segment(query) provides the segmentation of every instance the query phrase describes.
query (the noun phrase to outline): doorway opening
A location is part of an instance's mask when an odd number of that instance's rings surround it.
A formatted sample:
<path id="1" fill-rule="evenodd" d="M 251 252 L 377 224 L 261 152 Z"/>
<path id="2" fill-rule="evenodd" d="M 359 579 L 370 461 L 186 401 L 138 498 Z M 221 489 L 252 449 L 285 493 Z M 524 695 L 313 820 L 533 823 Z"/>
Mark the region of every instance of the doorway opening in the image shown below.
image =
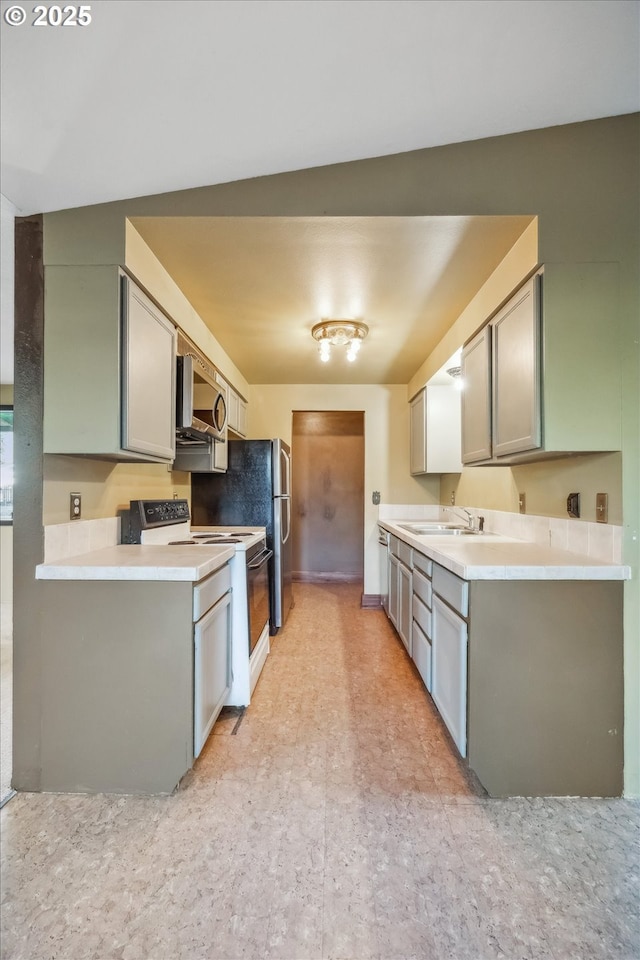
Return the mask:
<path id="1" fill-rule="evenodd" d="M 300 581 L 362 582 L 364 573 L 364 411 L 293 411 L 292 434 L 292 509 L 293 517 L 292 532 L 293 578 Z"/>

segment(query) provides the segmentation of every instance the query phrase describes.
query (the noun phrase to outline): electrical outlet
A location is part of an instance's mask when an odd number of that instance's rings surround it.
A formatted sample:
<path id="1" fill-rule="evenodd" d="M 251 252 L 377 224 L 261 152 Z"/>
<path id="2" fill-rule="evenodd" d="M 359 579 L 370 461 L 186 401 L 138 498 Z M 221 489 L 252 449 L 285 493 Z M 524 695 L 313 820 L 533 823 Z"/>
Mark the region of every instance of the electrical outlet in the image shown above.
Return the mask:
<path id="1" fill-rule="evenodd" d="M 77 492 L 70 494 L 70 520 L 81 519 L 81 494 Z"/>
<path id="2" fill-rule="evenodd" d="M 608 494 L 604 493 L 596 493 L 596 521 L 602 523 L 608 523 Z"/>
<path id="3" fill-rule="evenodd" d="M 455 504 L 455 491 L 451 491 L 450 503 L 453 507 Z"/>
<path id="4" fill-rule="evenodd" d="M 520 514 L 526 514 L 526 494 L 523 492 L 518 494 L 518 502 L 519 510 Z"/>

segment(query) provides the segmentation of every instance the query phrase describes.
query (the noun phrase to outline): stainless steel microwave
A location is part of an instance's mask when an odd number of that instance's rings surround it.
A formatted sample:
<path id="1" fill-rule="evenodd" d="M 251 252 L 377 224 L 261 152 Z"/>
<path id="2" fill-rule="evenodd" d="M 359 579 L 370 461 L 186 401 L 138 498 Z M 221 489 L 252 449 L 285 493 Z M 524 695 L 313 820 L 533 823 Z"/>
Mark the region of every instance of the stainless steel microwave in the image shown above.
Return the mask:
<path id="1" fill-rule="evenodd" d="M 201 443 L 206 440 L 226 441 L 227 417 L 226 391 L 224 386 L 216 382 L 215 370 L 205 357 L 185 342 L 182 345 L 179 338 L 178 350 L 183 345 L 182 355 L 177 358 L 176 440 L 178 444 Z"/>

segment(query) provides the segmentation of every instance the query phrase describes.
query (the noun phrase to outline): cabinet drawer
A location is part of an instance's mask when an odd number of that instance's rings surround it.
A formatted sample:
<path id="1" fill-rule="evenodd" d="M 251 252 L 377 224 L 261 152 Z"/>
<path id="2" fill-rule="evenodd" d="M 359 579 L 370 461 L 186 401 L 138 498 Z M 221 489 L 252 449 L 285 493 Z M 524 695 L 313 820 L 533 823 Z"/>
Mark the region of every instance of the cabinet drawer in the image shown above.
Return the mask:
<path id="1" fill-rule="evenodd" d="M 418 569 L 425 577 L 432 578 L 433 561 L 414 549 L 413 554 L 413 570 Z"/>
<path id="2" fill-rule="evenodd" d="M 412 554 L 413 552 L 411 547 L 403 541 L 399 540 L 398 543 L 398 551 L 397 555 L 403 564 L 409 567 L 412 565 Z"/>
<path id="3" fill-rule="evenodd" d="M 390 553 L 398 558 L 399 555 L 399 546 L 400 542 L 398 538 L 391 534 L 389 534 L 389 539 L 388 544 Z"/>
<path id="4" fill-rule="evenodd" d="M 211 606 L 212 606 L 230 589 L 231 583 L 230 568 L 228 562 L 224 566 L 194 586 L 193 597 L 193 621 L 197 622 Z"/>
<path id="5" fill-rule="evenodd" d="M 429 693 L 431 693 L 432 687 L 432 649 L 430 641 L 418 624 L 414 619 L 412 627 L 413 631 L 412 638 L 412 652 L 415 665 L 418 670 Z"/>
<path id="6" fill-rule="evenodd" d="M 413 591 L 427 607 L 431 608 L 432 604 L 432 585 L 430 580 L 425 577 L 419 569 L 414 564 L 413 577 Z"/>
<path id="7" fill-rule="evenodd" d="M 429 639 L 432 635 L 432 616 L 431 612 L 414 593 L 412 604 L 412 612 L 413 618 L 419 625 Z"/>
<path id="8" fill-rule="evenodd" d="M 468 616 L 468 582 L 461 579 L 454 574 L 447 570 L 437 564 L 434 564 L 432 581 L 433 591 L 441 597 L 464 617 Z"/>

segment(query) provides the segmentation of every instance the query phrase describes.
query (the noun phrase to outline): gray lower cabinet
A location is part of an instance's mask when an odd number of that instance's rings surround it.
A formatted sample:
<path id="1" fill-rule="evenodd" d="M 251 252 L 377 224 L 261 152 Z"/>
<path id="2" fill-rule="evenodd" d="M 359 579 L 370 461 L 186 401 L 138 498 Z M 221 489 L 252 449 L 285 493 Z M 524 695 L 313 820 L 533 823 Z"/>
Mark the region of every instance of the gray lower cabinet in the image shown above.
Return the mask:
<path id="1" fill-rule="evenodd" d="M 175 454 L 175 374 L 176 332 L 173 324 L 132 280 L 115 265 L 95 266 L 70 266 L 50 265 L 45 268 L 45 312 L 43 449 L 46 454 L 79 454 L 117 460 L 172 462 Z"/>
<path id="2" fill-rule="evenodd" d="M 399 594 L 398 590 L 399 580 L 398 571 L 399 563 L 398 559 L 391 551 L 390 545 L 388 560 L 388 617 L 397 629 L 398 617 L 398 600 Z"/>
<path id="3" fill-rule="evenodd" d="M 411 655 L 411 626 L 412 618 L 411 609 L 412 599 L 411 576 L 411 548 L 402 541 L 392 535 L 389 539 L 388 556 L 388 608 L 387 613 L 409 654 Z"/>
<path id="4" fill-rule="evenodd" d="M 403 562 L 399 562 L 398 567 L 398 618 L 397 627 L 398 633 L 409 655 L 411 655 L 412 593 L 411 580 L 411 570 Z"/>
<path id="5" fill-rule="evenodd" d="M 623 788 L 623 672 L 622 583 L 595 581 L 473 581 L 470 585 L 468 720 L 468 763 L 491 796 L 620 796 Z"/>
<path id="6" fill-rule="evenodd" d="M 615 581 L 566 581 L 464 580 L 413 549 L 411 656 L 458 750 L 491 796 L 621 796 L 623 788 L 623 583 Z M 400 559 L 394 558 L 397 572 Z"/>
<path id="7" fill-rule="evenodd" d="M 39 581 L 43 594 L 41 608 L 48 613 L 41 626 L 42 659 L 41 692 L 42 711 L 41 784 L 42 791 L 91 793 L 100 792 L 144 794 L 170 793 L 193 764 L 195 730 L 210 730 L 229 678 L 227 602 L 198 612 L 193 605 L 196 593 L 191 582 L 161 581 L 61 581 Z M 199 713 L 194 713 L 194 689 L 200 675 Z M 194 639 L 194 621 L 200 628 L 199 649 Z M 197 672 L 196 649 L 201 670 Z"/>
<path id="8" fill-rule="evenodd" d="M 412 634 L 411 655 L 417 669 L 421 676 L 427 690 L 432 693 L 432 637 L 433 633 L 432 622 L 432 561 L 414 550 L 413 555 L 412 588 Z"/>
<path id="9" fill-rule="evenodd" d="M 432 673 L 432 696 L 440 714 L 446 725 L 461 756 L 465 758 L 467 751 L 467 650 L 468 634 L 466 621 L 438 596 L 434 594 L 433 603 Z"/>
<path id="10" fill-rule="evenodd" d="M 231 688 L 232 675 L 231 630 L 231 587 L 229 566 L 225 565 L 222 569 L 194 587 L 194 758 L 199 755 L 226 701 Z"/>

